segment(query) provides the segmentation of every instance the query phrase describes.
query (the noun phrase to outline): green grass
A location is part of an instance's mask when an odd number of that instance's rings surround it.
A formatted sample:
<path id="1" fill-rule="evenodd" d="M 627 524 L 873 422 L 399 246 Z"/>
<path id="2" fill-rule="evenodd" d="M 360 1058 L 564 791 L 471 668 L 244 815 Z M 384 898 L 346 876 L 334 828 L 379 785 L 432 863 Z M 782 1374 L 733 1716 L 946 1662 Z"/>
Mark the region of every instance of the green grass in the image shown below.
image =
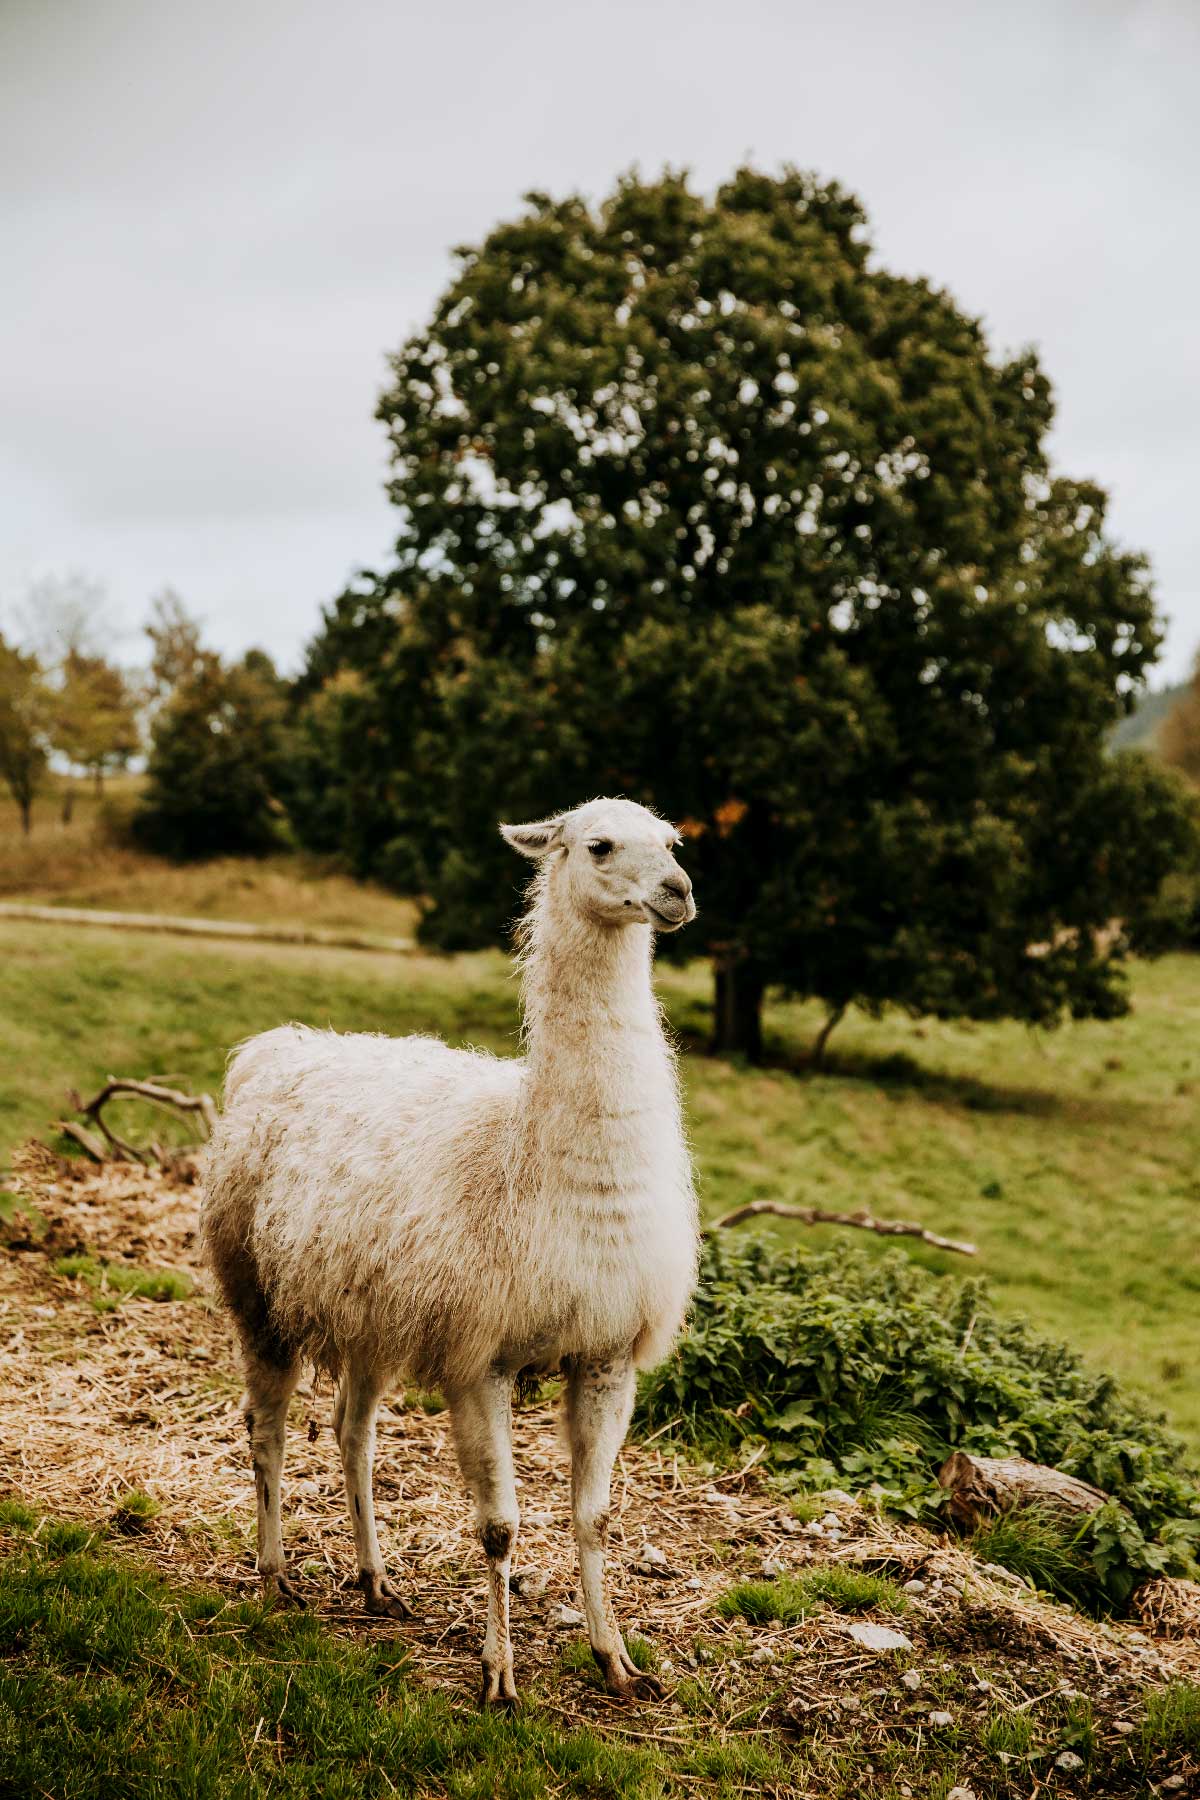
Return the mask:
<path id="1" fill-rule="evenodd" d="M 713 1744 L 700 1737 L 663 1753 L 585 1730 L 565 1730 L 533 1701 L 515 1716 L 478 1713 L 466 1697 L 426 1691 L 407 1675 L 404 1650 L 394 1639 L 356 1642 L 334 1638 L 312 1615 L 268 1613 L 256 1604 L 232 1604 L 210 1591 L 168 1588 L 154 1572 L 89 1545 L 83 1527 L 56 1539 L 44 1523 L 36 1536 L 0 1543 L 0 1800 L 54 1795 L 54 1800 L 220 1800 L 223 1796 L 355 1800 L 391 1795 L 448 1795 L 457 1800 L 537 1800 L 548 1793 L 588 1800 L 653 1800 L 694 1791 L 697 1780 L 717 1795 L 803 1784 L 807 1768 L 793 1752 L 750 1741 Z M 837 1783 L 823 1791 L 848 1797 L 854 1790 Z"/>
<path id="2" fill-rule="evenodd" d="M 1165 1688 L 1150 1691 L 1146 1697 L 1140 1735 L 1142 1749 L 1147 1765 L 1157 1758 L 1174 1758 L 1185 1754 L 1193 1758 L 1200 1758 L 1200 1686 L 1181 1682 Z"/>
<path id="3" fill-rule="evenodd" d="M 165 1270 L 148 1270 L 132 1265 L 102 1261 L 87 1253 L 77 1253 L 56 1258 L 51 1266 L 56 1273 L 68 1279 L 80 1280 L 95 1293 L 95 1304 L 99 1310 L 110 1310 L 130 1297 L 157 1301 L 172 1301 L 187 1299 L 193 1291 L 193 1279 L 184 1272 Z"/>
<path id="4" fill-rule="evenodd" d="M 1173 957 L 1133 970 L 1134 1015 L 1124 1021 L 1069 1024 L 1051 1035 L 1004 1024 L 982 1027 L 849 1017 L 832 1042 L 830 1070 L 812 1075 L 800 1065 L 819 1018 L 816 1007 L 787 1003 L 767 1008 L 768 1045 L 775 1064 L 755 1071 L 693 1053 L 685 1056 L 685 1084 L 705 1212 L 710 1216 L 759 1197 L 919 1219 L 937 1232 L 978 1242 L 974 1264 L 910 1244 L 909 1253 L 933 1267 L 982 1274 L 1000 1300 L 1160 1400 L 1174 1421 L 1200 1446 L 1200 1389 L 1188 1376 L 1200 1362 L 1200 1266 L 1193 1227 L 1200 1180 L 1200 958 Z M 516 989 L 503 956 L 369 956 L 346 951 L 178 940 L 0 922 L 0 1030 L 10 1074 L 0 1090 L 0 1155 L 61 1112 L 67 1086 L 86 1088 L 111 1071 L 168 1076 L 216 1092 L 228 1046 L 283 1019 L 397 1033 L 425 1030 L 510 1053 L 517 1048 Z M 661 971 L 669 1014 L 689 1045 L 707 1029 L 708 971 L 697 966 Z M 802 1233 L 806 1242 L 846 1244 L 846 1233 L 826 1228 Z M 780 1237 L 803 1231 L 779 1223 Z"/>
<path id="5" fill-rule="evenodd" d="M 907 1610 L 908 1600 L 891 1579 L 834 1564 L 792 1576 L 786 1575 L 771 1581 L 747 1581 L 736 1584 L 720 1598 L 716 1610 L 726 1618 L 740 1617 L 758 1625 L 774 1619 L 789 1624 L 804 1619 L 824 1605 L 838 1612 L 852 1613 L 878 1611 L 897 1616 Z"/>
<path id="6" fill-rule="evenodd" d="M 1087 1556 L 1076 1546 L 1074 1532 L 1052 1514 L 1034 1507 L 1021 1508 L 981 1524 L 970 1540 L 971 1548 L 981 1561 L 997 1563 L 1026 1579 L 1032 1586 L 1065 1599 L 1078 1599 L 1087 1586 L 1091 1570 Z"/>

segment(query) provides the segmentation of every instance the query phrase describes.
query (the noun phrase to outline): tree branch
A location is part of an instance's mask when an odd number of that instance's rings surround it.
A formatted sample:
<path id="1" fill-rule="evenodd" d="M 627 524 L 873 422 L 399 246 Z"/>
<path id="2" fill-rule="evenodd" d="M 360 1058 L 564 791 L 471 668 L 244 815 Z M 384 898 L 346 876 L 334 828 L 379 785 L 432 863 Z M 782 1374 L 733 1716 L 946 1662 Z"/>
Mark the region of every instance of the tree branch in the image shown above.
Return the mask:
<path id="1" fill-rule="evenodd" d="M 730 1228 L 750 1218 L 766 1215 L 788 1218 L 812 1226 L 824 1224 L 863 1229 L 880 1235 L 913 1237 L 939 1250 L 970 1256 L 978 1254 L 974 1244 L 942 1237 L 915 1223 L 875 1219 L 865 1211 L 851 1213 L 830 1211 L 815 1207 L 804 1207 L 766 1200 L 759 1200 L 748 1203 L 713 1221 L 707 1229 L 713 1231 Z"/>
<path id="2" fill-rule="evenodd" d="M 110 1148 L 106 1151 L 100 1139 L 77 1124 L 59 1122 L 61 1128 L 100 1162 L 112 1157 L 147 1164 L 156 1157 L 160 1162 L 166 1160 L 157 1145 L 147 1152 L 120 1138 L 110 1127 L 103 1116 L 103 1107 L 115 1097 L 122 1095 L 139 1098 L 171 1111 L 184 1113 L 194 1118 L 205 1141 L 211 1136 L 217 1121 L 216 1106 L 208 1094 L 193 1095 L 152 1082 L 110 1076 L 104 1085 L 90 1101 L 84 1103 L 77 1091 L 72 1090 L 68 1097 L 73 1108 L 96 1126 Z"/>

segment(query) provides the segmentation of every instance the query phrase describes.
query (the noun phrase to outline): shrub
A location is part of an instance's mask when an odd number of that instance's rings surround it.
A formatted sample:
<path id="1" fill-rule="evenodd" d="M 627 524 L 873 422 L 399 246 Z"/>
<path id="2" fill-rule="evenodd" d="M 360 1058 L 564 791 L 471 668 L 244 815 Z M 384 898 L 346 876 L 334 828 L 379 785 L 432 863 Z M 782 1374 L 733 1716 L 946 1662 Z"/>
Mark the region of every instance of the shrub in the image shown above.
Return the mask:
<path id="1" fill-rule="evenodd" d="M 937 1469 L 954 1448 L 989 1456 L 1020 1455 L 1062 1469 L 1106 1490 L 1114 1499 L 1081 1525 L 1058 1555 L 1073 1566 L 1061 1586 L 1095 1609 L 1121 1608 L 1139 1579 L 1157 1573 L 1194 1574 L 1193 1548 L 1200 1539 L 1200 1487 L 1183 1469 L 1182 1448 L 1151 1411 L 1067 1348 L 996 1312 L 979 1282 L 932 1275 L 896 1253 L 881 1258 L 844 1249 L 818 1252 L 717 1238 L 705 1241 L 700 1285 L 689 1329 L 673 1358 L 643 1380 L 637 1418 L 648 1430 L 672 1426 L 677 1436 L 718 1454 L 736 1454 L 748 1440 L 768 1445 L 764 1463 L 784 1490 L 809 1491 L 838 1483 L 871 1492 L 887 1508 L 936 1522 L 945 1497 L 936 1483 Z"/>

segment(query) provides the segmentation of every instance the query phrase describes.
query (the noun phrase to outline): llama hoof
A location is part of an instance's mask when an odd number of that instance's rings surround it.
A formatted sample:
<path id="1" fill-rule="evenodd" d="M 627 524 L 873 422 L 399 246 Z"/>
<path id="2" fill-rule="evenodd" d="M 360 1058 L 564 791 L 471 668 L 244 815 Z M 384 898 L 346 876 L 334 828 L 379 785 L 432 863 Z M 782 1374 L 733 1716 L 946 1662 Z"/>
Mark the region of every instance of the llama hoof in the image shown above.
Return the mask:
<path id="1" fill-rule="evenodd" d="M 415 1616 L 414 1610 L 393 1587 L 387 1577 L 360 1570 L 358 1580 L 364 1594 L 366 1611 L 371 1615 L 388 1617 L 398 1620 L 412 1620 Z"/>
<path id="2" fill-rule="evenodd" d="M 491 1664 L 484 1659 L 482 1666 L 482 1683 L 480 1697 L 481 1709 L 493 1708 L 511 1710 L 517 1707 L 519 1699 L 510 1665 Z"/>
<path id="3" fill-rule="evenodd" d="M 262 1585 L 263 1599 L 267 1604 L 303 1609 L 307 1603 L 296 1584 L 282 1571 L 262 1574 Z"/>
<path id="4" fill-rule="evenodd" d="M 624 1700 L 659 1700 L 665 1697 L 666 1690 L 661 1680 L 651 1673 L 640 1670 L 627 1653 L 594 1653 L 595 1659 L 603 1675 L 607 1692 L 614 1697 Z"/>

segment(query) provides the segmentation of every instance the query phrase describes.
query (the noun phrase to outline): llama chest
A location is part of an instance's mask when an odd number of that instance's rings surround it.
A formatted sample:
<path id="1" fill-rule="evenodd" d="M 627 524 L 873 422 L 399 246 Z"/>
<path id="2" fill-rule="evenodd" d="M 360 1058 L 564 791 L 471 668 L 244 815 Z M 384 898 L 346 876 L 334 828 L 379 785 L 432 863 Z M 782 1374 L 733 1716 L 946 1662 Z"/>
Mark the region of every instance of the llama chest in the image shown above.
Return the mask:
<path id="1" fill-rule="evenodd" d="M 658 1322 L 664 1322 L 668 1338 L 678 1324 L 693 1286 L 696 1252 L 696 1222 L 689 1167 L 681 1141 L 635 1163 L 626 1158 L 619 1167 L 583 1143 L 544 1170 L 534 1233 L 521 1247 L 512 1278 L 523 1294 L 521 1310 L 528 1325 L 505 1346 L 504 1361 L 555 1363 L 564 1355 L 607 1353 L 639 1343 Z"/>

